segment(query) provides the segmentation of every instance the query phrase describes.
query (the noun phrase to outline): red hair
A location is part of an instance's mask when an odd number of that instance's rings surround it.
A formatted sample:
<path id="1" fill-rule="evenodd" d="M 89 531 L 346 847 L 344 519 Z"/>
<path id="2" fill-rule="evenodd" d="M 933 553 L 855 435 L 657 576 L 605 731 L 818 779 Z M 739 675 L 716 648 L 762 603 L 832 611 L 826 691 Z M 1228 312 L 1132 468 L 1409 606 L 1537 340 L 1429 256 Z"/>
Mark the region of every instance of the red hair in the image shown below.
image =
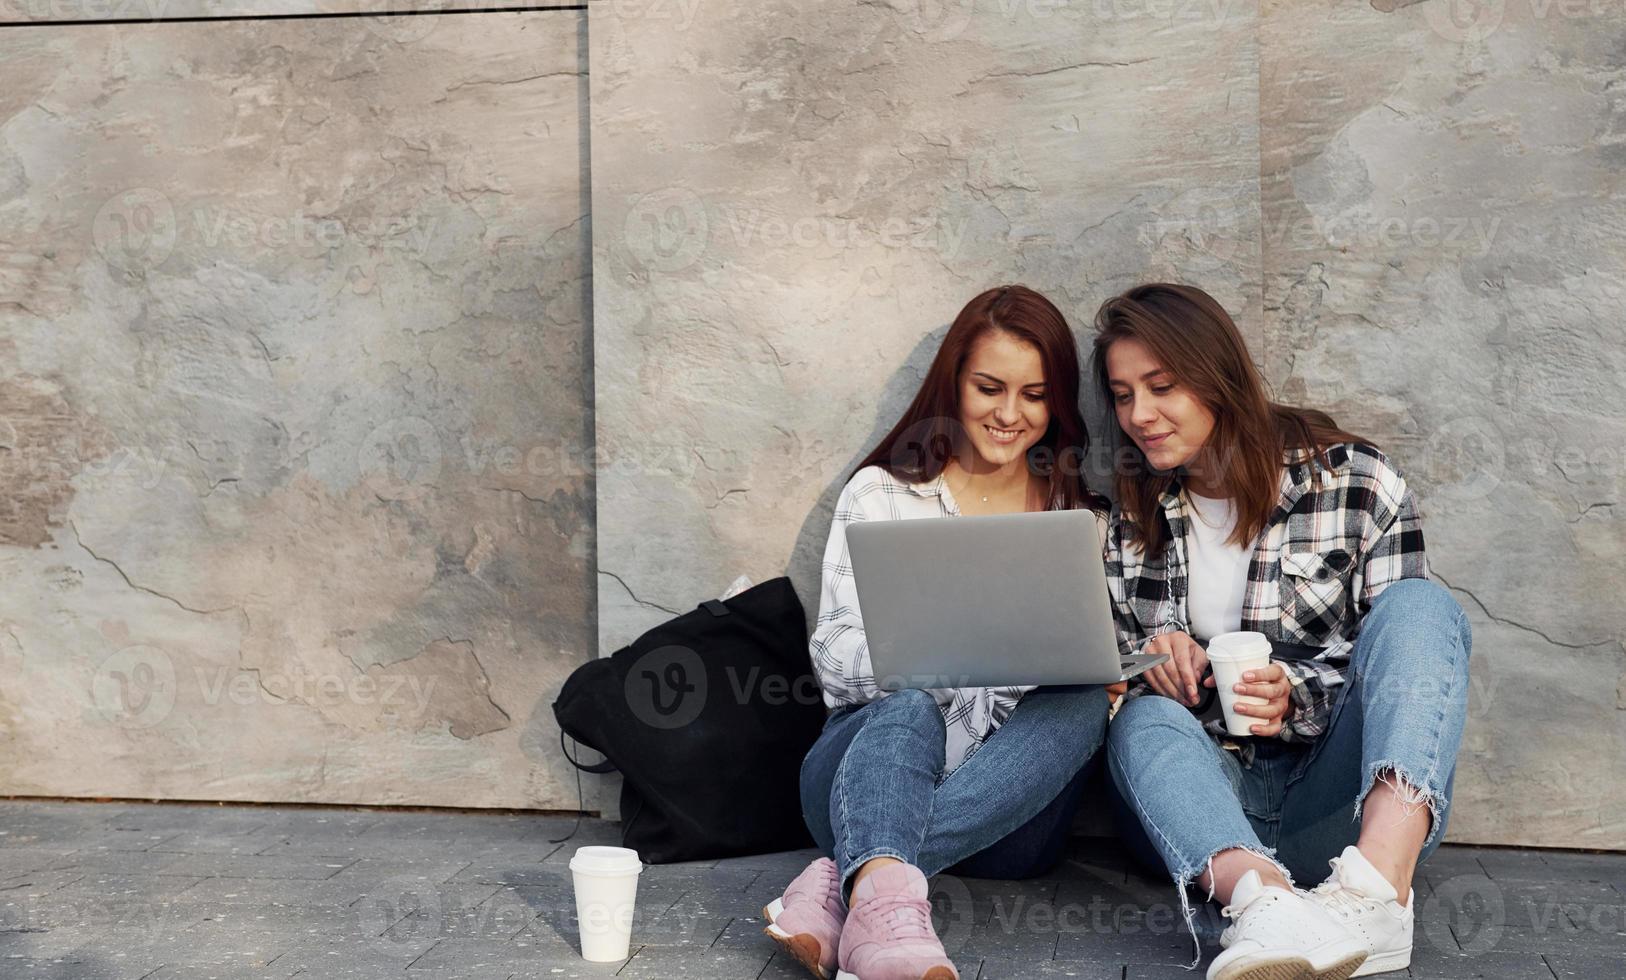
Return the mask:
<path id="1" fill-rule="evenodd" d="M 1083 506 L 1105 511 L 1109 501 L 1087 488 L 1082 472 L 1089 447 L 1089 434 L 1078 405 L 1080 375 L 1077 342 L 1063 315 L 1047 298 L 1023 285 L 1007 285 L 985 291 L 969 301 L 956 317 L 933 360 L 922 385 L 900 420 L 856 468 L 878 465 L 903 482 L 920 483 L 937 479 L 954 453 L 961 434 L 959 395 L 962 371 L 975 342 L 989 331 L 1001 331 L 1038 349 L 1044 376 L 1045 400 L 1050 420 L 1045 433 L 1026 455 L 1030 473 L 1049 479 L 1048 509 L 1073 509 Z"/>

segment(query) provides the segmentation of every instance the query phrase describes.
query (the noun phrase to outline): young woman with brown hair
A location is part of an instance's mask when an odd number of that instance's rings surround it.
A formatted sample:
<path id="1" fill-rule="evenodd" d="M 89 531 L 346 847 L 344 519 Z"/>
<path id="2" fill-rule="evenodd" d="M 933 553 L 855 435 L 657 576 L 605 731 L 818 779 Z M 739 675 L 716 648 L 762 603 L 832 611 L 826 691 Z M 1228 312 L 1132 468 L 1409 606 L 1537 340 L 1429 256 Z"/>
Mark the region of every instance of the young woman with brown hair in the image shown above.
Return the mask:
<path id="1" fill-rule="evenodd" d="M 1084 779 L 1084 768 L 1103 742 L 1111 689 L 1098 686 L 882 691 L 873 676 L 846 543 L 846 529 L 855 522 L 1092 507 L 1103 530 L 1106 501 L 1087 489 L 1080 474 L 1089 439 L 1078 407 L 1079 365 L 1075 340 L 1062 314 L 1046 298 L 1021 285 L 986 291 L 969 302 L 953 322 L 914 401 L 879 445 L 865 457 L 839 496 L 824 557 L 820 610 L 811 644 L 813 664 L 832 714 L 800 770 L 804 817 L 816 841 L 829 856 L 812 863 L 766 911 L 768 934 L 817 975 L 874 980 L 949 980 L 959 977 L 931 926 L 926 877 L 946 869 L 977 877 L 1026 877 L 1041 873 L 1058 861 Z"/>
<path id="2" fill-rule="evenodd" d="M 1185 285 L 1151 284 L 1131 289 L 1100 308 L 1094 345 L 1097 382 L 1130 445 L 1115 478 L 1118 499 L 1106 538 L 1108 580 L 1126 651 L 1170 653 L 1171 659 L 1136 682 L 1110 728 L 1108 757 L 1114 783 L 1133 820 L 1124 829 L 1135 854 L 1173 875 L 1190 922 L 1185 886 L 1196 879 L 1232 918 L 1209 980 L 1334 980 L 1407 967 L 1413 931 L 1411 882 L 1416 865 L 1438 845 L 1447 823 L 1455 761 L 1465 719 L 1471 637 L 1466 616 L 1447 591 L 1429 581 L 1416 497 L 1382 452 L 1320 411 L 1272 403 L 1231 316 L 1205 292 Z M 1191 711 L 1206 680 L 1206 640 L 1234 630 L 1262 633 L 1275 647 L 1269 667 L 1247 673 L 1234 691 L 1262 700 L 1236 709 L 1257 719 L 1250 737 L 1228 737 L 1221 723 L 1203 727 Z M 1294 890 L 1292 881 L 1317 879 L 1328 862 L 1334 873 L 1309 893 Z"/>

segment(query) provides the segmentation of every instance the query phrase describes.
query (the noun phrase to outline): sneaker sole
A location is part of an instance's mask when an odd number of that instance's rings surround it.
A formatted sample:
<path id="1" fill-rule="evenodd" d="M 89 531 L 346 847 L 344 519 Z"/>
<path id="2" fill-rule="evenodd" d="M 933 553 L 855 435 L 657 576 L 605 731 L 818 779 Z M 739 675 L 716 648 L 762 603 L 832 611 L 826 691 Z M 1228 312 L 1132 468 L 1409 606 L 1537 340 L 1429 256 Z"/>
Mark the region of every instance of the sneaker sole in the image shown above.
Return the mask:
<path id="1" fill-rule="evenodd" d="M 1211 980 L 1350 980 L 1366 959 L 1366 953 L 1360 952 L 1349 956 L 1324 969 L 1318 970 L 1307 960 L 1301 957 L 1287 957 L 1264 961 L 1256 960 L 1234 964 L 1212 977 Z"/>
<path id="2" fill-rule="evenodd" d="M 1352 979 L 1371 975 L 1407 969 L 1409 967 L 1411 956 L 1411 946 L 1407 948 L 1369 956 L 1362 966 L 1350 975 Z"/>
<path id="3" fill-rule="evenodd" d="M 773 940 L 790 956 L 820 980 L 831 980 L 831 974 L 820 965 L 821 946 L 817 939 L 808 933 L 792 935 L 775 925 L 775 920 L 783 909 L 781 899 L 776 899 L 763 909 L 763 915 L 768 924 L 762 931 Z"/>

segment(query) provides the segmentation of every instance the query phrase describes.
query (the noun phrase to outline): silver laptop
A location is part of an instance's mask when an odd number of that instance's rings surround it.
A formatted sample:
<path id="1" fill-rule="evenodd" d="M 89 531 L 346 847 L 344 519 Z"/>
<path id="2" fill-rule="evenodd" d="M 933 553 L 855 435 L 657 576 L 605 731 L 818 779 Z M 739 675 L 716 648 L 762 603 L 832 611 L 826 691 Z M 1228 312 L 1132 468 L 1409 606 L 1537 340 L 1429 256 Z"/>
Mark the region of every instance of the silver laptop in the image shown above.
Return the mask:
<path id="1" fill-rule="evenodd" d="M 1169 658 L 1165 655 L 1120 656 L 1094 516 L 1088 509 L 1017 514 L 853 523 L 846 530 L 861 614 L 877 684 L 882 690 L 1110 683 L 1129 678 Z"/>

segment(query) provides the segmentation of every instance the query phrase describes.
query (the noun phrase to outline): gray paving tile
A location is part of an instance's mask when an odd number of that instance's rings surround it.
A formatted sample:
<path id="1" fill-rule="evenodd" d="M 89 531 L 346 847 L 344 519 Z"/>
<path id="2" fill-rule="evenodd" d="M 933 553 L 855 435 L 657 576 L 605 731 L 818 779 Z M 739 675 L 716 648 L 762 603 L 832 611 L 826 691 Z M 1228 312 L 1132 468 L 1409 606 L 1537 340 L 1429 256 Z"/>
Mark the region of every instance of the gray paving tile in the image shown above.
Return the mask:
<path id="1" fill-rule="evenodd" d="M 1497 880 L 1607 882 L 1621 875 L 1621 855 L 1538 850 L 1487 849 L 1478 854 L 1478 862 L 1489 876 Z"/>
<path id="2" fill-rule="evenodd" d="M 1 946 L 5 954 L 41 959 L 137 954 L 165 959 L 171 951 L 184 946 L 183 936 L 204 913 L 169 903 L 119 900 L 103 903 L 86 902 L 68 906 L 56 905 L 28 911 L 26 923 Z"/>
<path id="3" fill-rule="evenodd" d="M 226 951 L 214 955 L 190 953 L 172 960 L 140 980 L 242 980 L 249 977 L 268 980 L 282 980 L 286 975 L 272 971 L 268 960 L 256 951 L 237 953 Z"/>
<path id="4" fill-rule="evenodd" d="M 1054 906 L 1059 884 L 1057 880 L 1001 881 L 996 880 L 958 879 L 964 890 L 952 890 L 962 895 L 969 894 L 974 908 L 974 921 L 980 925 L 994 923 L 1007 928 L 1013 927 L 1034 914 L 1036 910 Z M 940 890 L 943 900 L 950 899 L 950 889 L 946 888 Z M 946 915 L 954 910 L 944 908 Z"/>
<path id="5" fill-rule="evenodd" d="M 1177 919 L 1171 928 L 1149 928 L 1131 933 L 1119 932 L 1100 932 L 1087 929 L 1059 932 L 1055 959 L 1096 962 L 1108 964 L 1185 965 L 1191 961 L 1194 951 L 1191 935 Z"/>
<path id="6" fill-rule="evenodd" d="M 578 949 L 567 947 L 564 951 L 551 947 L 535 951 L 531 958 L 518 960 L 520 964 L 513 975 L 513 980 L 568 980 L 572 978 L 584 978 L 614 976 L 625 967 L 632 957 L 639 953 L 640 949 L 636 946 L 631 949 L 628 960 L 605 963 L 589 962 L 581 958 Z M 408 980 L 419 980 L 414 973 L 408 973 Z"/>
<path id="7" fill-rule="evenodd" d="M 54 893 L 29 900 L 0 899 L 0 921 L 6 928 L 19 929 L 43 928 L 55 930 L 78 927 L 110 931 L 129 930 L 142 933 L 179 931 L 200 920 L 206 913 L 196 907 L 140 895 L 101 895 L 91 894 L 67 895 Z"/>
<path id="8" fill-rule="evenodd" d="M 150 853 L 141 857 L 164 859 L 153 873 L 199 877 L 233 877 L 263 879 L 280 878 L 319 880 L 332 878 L 355 863 L 354 859 L 299 856 L 267 856 L 236 854 L 164 854 Z"/>
<path id="9" fill-rule="evenodd" d="M 1118 980 L 1122 975 L 1122 967 L 1093 962 L 1053 960 L 1046 962 L 1037 962 L 1029 959 L 1007 960 L 996 958 L 987 958 L 982 961 L 980 972 L 972 975 L 978 980 L 1022 980 L 1029 977 L 1060 978 L 1076 978 L 1080 980 Z M 966 970 L 961 966 L 962 977 L 966 977 Z M 1185 980 L 1191 980 L 1191 974 L 1185 974 Z"/>
<path id="10" fill-rule="evenodd" d="M 390 928 L 386 935 L 449 940 L 473 940 L 486 942 L 505 943 L 524 931 L 534 917 L 534 913 L 527 907 L 503 904 L 489 908 L 478 907 L 455 909 L 430 908 L 413 911 Z"/>
<path id="11" fill-rule="evenodd" d="M 244 810 L 244 814 L 257 814 L 261 819 L 255 831 L 283 829 L 302 834 L 323 834 L 362 833 L 390 815 L 390 811 L 373 808 L 341 808 L 321 806 L 309 807 L 268 806 Z"/>
<path id="12" fill-rule="evenodd" d="M 466 862 L 499 862 L 521 857 L 540 863 L 549 856 L 557 845 L 498 839 L 473 839 L 451 842 L 419 837 L 393 837 L 380 834 L 347 835 L 331 837 L 314 837 L 253 834 L 243 839 L 254 849 L 246 852 L 259 855 L 318 856 L 333 858 L 369 858 L 423 861 L 454 856 Z"/>
<path id="13" fill-rule="evenodd" d="M 301 939 L 269 961 L 265 968 L 265 977 L 281 979 L 300 975 L 311 980 L 333 976 L 371 976 L 366 970 L 376 971 L 378 975 L 404 976 L 407 968 L 419 959 L 435 945 L 435 939 L 406 944 L 395 939 L 381 941 L 354 935 L 340 937 L 328 936 Z"/>
<path id="14" fill-rule="evenodd" d="M 1217 949 L 1205 950 L 1205 955 L 1198 971 L 1188 971 L 1183 966 L 1131 964 L 1125 968 L 1125 980 L 1191 980 L 1204 976 L 1202 971 L 1217 953 Z M 1403 971 L 1384 975 L 1397 978 L 1406 976 Z"/>
<path id="15" fill-rule="evenodd" d="M 734 916 L 713 911 L 705 904 L 681 900 L 676 904 L 645 922 L 634 921 L 636 940 L 647 948 L 676 947 L 710 950 Z"/>
<path id="16" fill-rule="evenodd" d="M 782 952 L 776 952 L 768 963 L 758 980 L 807 980 L 811 975 L 805 968 L 791 957 Z M 967 976 L 964 980 L 975 980 Z"/>
<path id="17" fill-rule="evenodd" d="M 68 867 L 72 865 L 71 857 L 77 848 L 46 847 L 27 845 L 0 847 L 0 879 L 18 874 L 40 870 Z"/>
<path id="18" fill-rule="evenodd" d="M 206 878 L 175 894 L 175 900 L 203 906 L 216 905 L 294 905 L 319 908 L 342 909 L 352 905 L 369 891 L 369 883 L 357 880 L 336 882 L 332 880 L 225 878 Z"/>
<path id="19" fill-rule="evenodd" d="M 524 815 L 469 812 L 380 812 L 378 820 L 358 835 L 365 837 L 379 836 L 394 839 L 413 839 L 457 843 L 473 840 L 504 840 L 519 843 L 534 843 L 543 838 L 559 838 L 568 833 L 575 821 L 573 817 L 546 815 Z"/>
<path id="20" fill-rule="evenodd" d="M 193 830 L 188 830 L 168 838 L 152 847 L 149 851 L 157 853 L 208 854 L 233 854 L 252 855 L 267 849 L 266 839 L 251 833 L 227 834 Z"/>
<path id="21" fill-rule="evenodd" d="M 250 968 L 258 970 L 299 943 L 303 937 L 297 933 L 268 932 L 209 922 L 191 928 L 181 937 L 138 947 L 145 953 L 162 953 L 166 966 L 223 967 L 231 966 L 241 970 Z"/>
<path id="22" fill-rule="evenodd" d="M 695 978 L 699 980 L 755 980 L 767 966 L 774 953 L 770 950 L 758 952 L 739 950 L 688 950 L 643 946 L 617 975 L 625 980 L 667 980 L 671 978 Z"/>
<path id="23" fill-rule="evenodd" d="M 711 864 L 718 869 L 748 869 L 785 875 L 786 884 L 811 863 L 820 857 L 824 856 L 822 852 L 814 849 L 798 850 L 759 855 L 743 856 L 719 859 Z"/>
<path id="24" fill-rule="evenodd" d="M 411 964 L 410 976 L 415 980 L 419 970 L 430 969 L 477 968 L 493 977 L 571 962 L 583 962 L 576 948 L 560 940 L 546 943 L 514 943 L 496 939 L 453 937 L 440 939 Z"/>
<path id="25" fill-rule="evenodd" d="M 1529 952 L 1495 952 L 1479 954 L 1459 953 L 1453 955 L 1435 950 L 1421 950 L 1414 948 L 1410 972 L 1412 977 L 1428 980 L 1552 980 L 1552 976 L 1540 954 Z"/>
<path id="26" fill-rule="evenodd" d="M 712 949 L 737 949 L 752 950 L 773 948 L 773 943 L 762 933 L 767 923 L 758 910 L 755 914 L 738 915 L 731 919 L 713 942 Z"/>
<path id="27" fill-rule="evenodd" d="M 201 877 L 186 877 L 182 876 L 102 873 L 92 869 L 52 892 L 55 898 L 66 901 L 84 898 L 153 898 L 169 899 L 205 880 Z"/>
<path id="28" fill-rule="evenodd" d="M 983 925 L 962 935 L 940 935 L 945 949 L 957 962 L 990 959 L 1009 961 L 1044 961 L 1054 959 L 1059 933 L 1027 929 L 1010 930 Z"/>
<path id="29" fill-rule="evenodd" d="M 539 888 L 569 888 L 571 880 L 569 869 L 562 865 L 520 860 L 503 861 L 473 861 L 457 871 L 452 880 L 488 883 L 510 886 L 527 886 Z"/>
<path id="30" fill-rule="evenodd" d="M 50 893 L 84 877 L 87 872 L 76 867 L 62 870 L 50 870 L 22 873 L 9 877 L 0 877 L 0 900 L 22 896 L 36 896 Z"/>
<path id="31" fill-rule="evenodd" d="M 1544 954 L 1545 963 L 1558 980 L 1598 980 L 1602 978 L 1617 978 L 1626 976 L 1626 947 L 1620 947 L 1612 953 L 1591 954 L 1569 953 L 1554 953 Z"/>
<path id="32" fill-rule="evenodd" d="M 1464 874 L 1484 874 L 1485 870 L 1478 860 L 1481 855 L 1495 853 L 1495 849 L 1472 847 L 1460 845 L 1443 844 L 1434 851 L 1427 860 L 1419 866 L 1418 873 L 1442 877 L 1447 877 Z"/>
<path id="33" fill-rule="evenodd" d="M 1418 933 L 1444 948 L 1447 929 L 1462 950 L 1473 952 L 1502 951 L 1578 951 L 1603 950 L 1626 943 L 1626 903 L 1610 885 L 1578 881 L 1541 882 L 1524 879 L 1494 879 L 1483 876 L 1464 875 L 1434 883 L 1435 892 L 1418 905 Z"/>
<path id="34" fill-rule="evenodd" d="M 0 974 L 11 980 L 142 980 L 163 965 L 156 957 L 122 954 L 112 958 L 76 955 L 45 959 L 21 957 L 0 959 Z"/>
<path id="35" fill-rule="evenodd" d="M 65 858 L 57 867 L 107 874 L 153 875 L 163 873 L 165 869 L 173 865 L 181 855 L 148 851 L 107 850 L 103 851 L 77 850 Z M 195 877 L 199 874 L 175 873 Z"/>
<path id="36" fill-rule="evenodd" d="M 579 957 L 569 859 L 579 845 L 619 842 L 619 827 L 591 819 L 562 847 L 545 841 L 568 832 L 571 820 L 527 815 L 303 808 L 0 803 L 0 976 L 110 978 L 163 963 L 151 980 L 212 976 L 352 980 L 407 976 L 413 980 L 494 980 L 605 976 L 806 977 L 761 934 L 761 910 L 817 853 L 808 851 L 646 867 L 640 878 L 633 958 L 621 964 L 588 964 Z M 933 880 L 934 917 L 965 978 L 1065 977 L 1187 980 L 1192 949 L 1169 881 L 1130 869 L 1120 849 L 1098 838 L 1071 841 L 1066 861 L 1040 880 L 1009 882 L 940 876 Z M 1626 977 L 1626 894 L 1626 856 L 1447 846 L 1419 870 L 1417 977 Z M 1208 941 L 1204 961 L 1217 952 L 1218 910 L 1203 902 L 1197 919 Z"/>
<path id="37" fill-rule="evenodd" d="M 345 865 L 327 880 L 337 884 L 359 884 L 368 891 L 392 892 L 405 888 L 444 884 L 455 880 L 468 881 L 455 877 L 470 864 L 455 857 L 425 860 L 390 858 L 336 859 Z"/>

